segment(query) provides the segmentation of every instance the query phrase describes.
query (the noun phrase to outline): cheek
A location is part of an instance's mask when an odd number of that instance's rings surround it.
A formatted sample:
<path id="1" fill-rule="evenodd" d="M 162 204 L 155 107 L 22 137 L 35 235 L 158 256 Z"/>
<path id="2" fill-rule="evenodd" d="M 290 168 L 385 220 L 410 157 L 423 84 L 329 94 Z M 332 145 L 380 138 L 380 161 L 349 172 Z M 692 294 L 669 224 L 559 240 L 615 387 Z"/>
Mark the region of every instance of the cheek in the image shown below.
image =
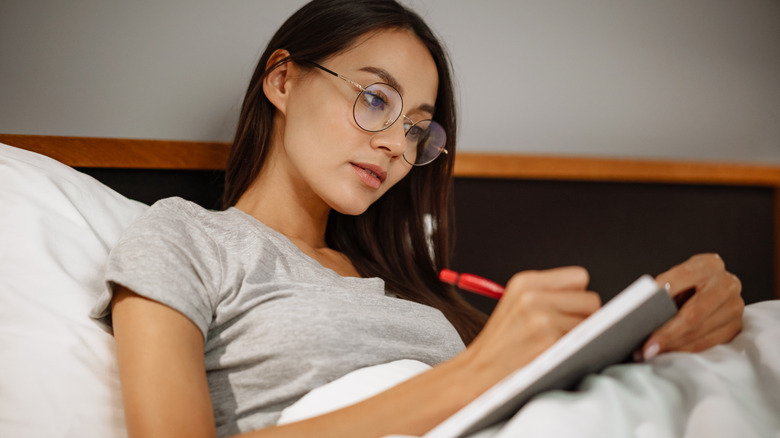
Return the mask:
<path id="1" fill-rule="evenodd" d="M 291 149 L 297 149 L 300 144 L 306 145 L 307 153 L 312 154 L 325 154 L 333 152 L 362 132 L 353 127 L 352 108 L 339 100 L 331 98 L 321 98 L 302 102 L 294 102 L 289 109 L 285 126 L 285 145 Z"/>
<path id="2" fill-rule="evenodd" d="M 319 154 L 320 150 L 325 150 L 332 141 L 332 137 L 336 134 L 335 125 L 329 117 L 322 115 L 321 110 L 324 108 L 319 108 L 313 105 L 298 105 L 292 104 L 284 120 L 283 137 L 284 148 L 291 157 L 301 156 L 308 157 Z"/>
<path id="3" fill-rule="evenodd" d="M 329 82 L 313 80 L 301 84 L 291 95 L 288 108 L 288 117 L 305 121 L 303 127 L 316 130 L 332 129 L 342 127 L 347 127 L 354 123 L 352 115 L 352 109 L 353 101 L 348 102 L 346 97 L 338 92 Z"/>

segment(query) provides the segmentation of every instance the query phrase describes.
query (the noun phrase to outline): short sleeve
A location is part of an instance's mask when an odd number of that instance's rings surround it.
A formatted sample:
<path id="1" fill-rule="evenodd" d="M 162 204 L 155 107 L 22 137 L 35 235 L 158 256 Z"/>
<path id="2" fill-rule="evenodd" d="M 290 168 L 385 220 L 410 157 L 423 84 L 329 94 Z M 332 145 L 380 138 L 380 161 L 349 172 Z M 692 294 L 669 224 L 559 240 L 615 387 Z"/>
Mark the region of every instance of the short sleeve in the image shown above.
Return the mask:
<path id="1" fill-rule="evenodd" d="M 106 268 L 105 279 L 109 287 L 99 298 L 90 315 L 106 330 L 112 331 L 111 323 L 110 304 L 116 285 L 121 285 L 142 296 L 166 305 L 183 314 L 197 325 L 205 339 L 218 299 L 221 280 L 221 261 L 219 249 L 210 236 L 207 227 L 198 218 L 200 211 L 205 212 L 201 207 L 179 198 L 170 198 L 156 203 L 140 218 L 127 229 L 109 255 Z"/>

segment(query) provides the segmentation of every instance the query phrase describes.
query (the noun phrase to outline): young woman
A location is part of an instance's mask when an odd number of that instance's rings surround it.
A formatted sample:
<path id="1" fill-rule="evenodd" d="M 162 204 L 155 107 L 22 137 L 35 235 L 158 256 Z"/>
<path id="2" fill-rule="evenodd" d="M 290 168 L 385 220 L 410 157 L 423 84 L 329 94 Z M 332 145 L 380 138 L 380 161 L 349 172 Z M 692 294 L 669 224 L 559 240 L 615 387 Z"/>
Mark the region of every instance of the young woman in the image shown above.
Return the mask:
<path id="1" fill-rule="evenodd" d="M 390 433 L 423 434 L 505 376 L 528 362 L 601 305 L 596 294 L 586 290 L 589 274 L 581 267 L 517 273 L 489 321 L 464 303 L 452 289 L 438 282 L 437 271 L 448 266 L 451 176 L 455 147 L 456 116 L 448 61 L 440 44 L 418 16 L 392 1 L 315 0 L 293 15 L 278 31 L 261 58 L 246 95 L 228 167 L 224 211 L 208 211 L 181 199 L 162 200 L 128 230 L 111 254 L 106 275 L 114 291 L 100 299 L 94 315 L 113 323 L 129 436 L 224 436 L 245 433 L 249 436 L 382 436 Z M 730 339 L 741 329 L 740 285 L 716 255 L 699 255 L 661 275 L 657 281 L 670 284 L 673 295 L 694 288 L 696 292 L 676 318 L 653 335 L 644 348 L 647 356 L 670 350 L 697 351 Z M 356 369 L 401 359 L 416 359 L 434 368 L 373 398 L 327 415 L 275 428 L 280 412 L 311 390 Z"/>

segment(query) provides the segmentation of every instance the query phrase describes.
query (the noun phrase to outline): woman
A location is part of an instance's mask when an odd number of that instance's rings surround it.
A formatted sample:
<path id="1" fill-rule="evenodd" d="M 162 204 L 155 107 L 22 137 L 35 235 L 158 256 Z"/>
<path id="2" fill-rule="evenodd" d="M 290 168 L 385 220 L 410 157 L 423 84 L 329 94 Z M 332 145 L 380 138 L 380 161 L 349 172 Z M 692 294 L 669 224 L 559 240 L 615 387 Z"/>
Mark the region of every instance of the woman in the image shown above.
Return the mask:
<path id="1" fill-rule="evenodd" d="M 212 213 L 180 199 L 162 200 L 128 230 L 112 253 L 106 273 L 114 294 L 100 298 L 95 316 L 112 317 L 129 435 L 134 436 L 222 436 L 245 433 L 249 436 L 382 436 L 390 433 L 423 434 L 514 370 L 523 366 L 600 306 L 597 294 L 587 291 L 588 274 L 579 266 L 518 274 L 508 283 L 506 293 L 488 322 L 437 280 L 437 270 L 448 266 L 449 192 L 455 145 L 455 110 L 448 61 L 439 43 L 419 17 L 392 1 L 333 1 L 312 1 L 287 20 L 270 42 L 249 85 L 227 171 L 226 210 Z M 715 255 L 700 255 L 658 277 L 658 281 L 670 283 L 673 295 L 694 287 L 696 292 L 673 321 L 653 335 L 644 350 L 648 356 L 670 350 L 700 350 L 732 338 L 740 330 L 742 305 L 738 282 Z M 373 398 L 336 412 L 285 426 L 273 428 L 280 411 L 316 387 L 356 369 L 399 359 L 416 359 L 434 368 Z M 424 216 L 432 219 L 426 231 Z"/>

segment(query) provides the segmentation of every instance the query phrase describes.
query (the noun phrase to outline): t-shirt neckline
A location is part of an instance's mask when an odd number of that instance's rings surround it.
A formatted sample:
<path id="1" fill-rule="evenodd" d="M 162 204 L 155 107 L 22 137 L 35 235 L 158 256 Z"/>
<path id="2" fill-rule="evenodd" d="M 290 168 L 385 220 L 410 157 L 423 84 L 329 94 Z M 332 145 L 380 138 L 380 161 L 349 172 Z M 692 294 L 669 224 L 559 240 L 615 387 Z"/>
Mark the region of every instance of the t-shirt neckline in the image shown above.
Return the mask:
<path id="1" fill-rule="evenodd" d="M 343 276 L 331 269 L 324 266 L 318 261 L 305 253 L 286 236 L 280 232 L 272 228 L 265 224 L 257 218 L 233 206 L 224 211 L 233 213 L 238 217 L 245 222 L 258 229 L 266 235 L 276 241 L 279 246 L 283 248 L 290 254 L 295 256 L 331 277 L 335 278 L 339 280 L 354 283 L 368 283 L 373 285 L 375 282 L 384 292 L 384 280 L 378 277 L 363 277 Z"/>

